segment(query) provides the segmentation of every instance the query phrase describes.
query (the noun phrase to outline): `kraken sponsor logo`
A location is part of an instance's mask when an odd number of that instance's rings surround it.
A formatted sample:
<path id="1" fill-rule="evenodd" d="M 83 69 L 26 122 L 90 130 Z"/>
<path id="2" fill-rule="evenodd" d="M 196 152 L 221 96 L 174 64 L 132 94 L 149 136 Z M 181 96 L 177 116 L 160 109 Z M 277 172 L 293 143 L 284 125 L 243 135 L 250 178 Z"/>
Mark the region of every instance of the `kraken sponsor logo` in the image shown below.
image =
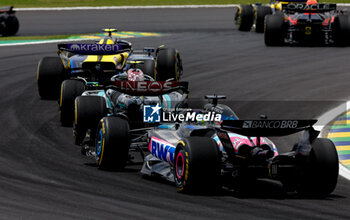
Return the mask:
<path id="1" fill-rule="evenodd" d="M 70 49 L 74 51 L 79 50 L 80 50 L 80 46 L 76 44 L 72 44 L 74 45 L 71 45 Z"/>

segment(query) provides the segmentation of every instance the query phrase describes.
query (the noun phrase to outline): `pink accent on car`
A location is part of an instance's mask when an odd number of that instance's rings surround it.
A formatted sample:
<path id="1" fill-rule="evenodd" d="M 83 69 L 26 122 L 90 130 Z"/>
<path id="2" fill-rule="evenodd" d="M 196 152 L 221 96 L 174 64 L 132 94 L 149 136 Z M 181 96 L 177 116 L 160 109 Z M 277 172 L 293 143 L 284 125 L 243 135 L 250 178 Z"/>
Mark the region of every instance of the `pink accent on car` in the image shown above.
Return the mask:
<path id="1" fill-rule="evenodd" d="M 181 152 L 179 152 L 176 159 L 176 174 L 179 179 L 181 179 L 184 173 L 184 171 L 185 163 L 184 158 Z M 181 157 L 182 162 L 182 166 L 181 173 L 180 175 L 178 171 L 178 166 L 177 166 L 179 158 L 180 157 Z"/>

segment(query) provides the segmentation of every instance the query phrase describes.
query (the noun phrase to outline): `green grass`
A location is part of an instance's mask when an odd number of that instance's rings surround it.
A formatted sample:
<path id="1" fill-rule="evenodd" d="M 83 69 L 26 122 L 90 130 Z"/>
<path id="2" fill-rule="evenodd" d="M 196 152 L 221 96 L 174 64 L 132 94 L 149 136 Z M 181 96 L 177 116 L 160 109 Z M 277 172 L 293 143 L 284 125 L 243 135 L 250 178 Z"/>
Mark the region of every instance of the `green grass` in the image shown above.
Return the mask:
<path id="1" fill-rule="evenodd" d="M 267 3 L 270 1 L 268 0 L 257 1 L 247 0 L 248 1 L 242 0 L 0 0 L 0 6 L 14 5 L 12 6 L 17 7 L 61 7 L 84 6 L 125 6 L 148 5 L 174 5 L 207 4 L 225 4 L 254 3 L 258 2 Z M 350 0 L 336 0 L 332 1 L 325 1 L 328 2 L 335 2 L 350 3 Z"/>
<path id="2" fill-rule="evenodd" d="M 0 41 L 13 41 L 30 40 L 47 40 L 62 39 L 66 39 L 70 37 L 77 37 L 81 35 L 49 35 L 47 36 L 20 36 L 6 37 L 2 37 L 1 36 Z"/>
<path id="3" fill-rule="evenodd" d="M 63 35 L 59 35 L 29 36 L 16 36 L 4 37 L 0 37 L 0 44 L 5 43 L 11 41 L 17 41 L 15 42 L 24 41 L 35 41 L 46 40 L 67 39 L 83 39 L 81 38 L 95 39 L 90 37 L 98 36 L 96 37 L 107 35 L 103 33 L 89 33 L 87 34 L 79 34 Z M 113 36 L 124 38 L 122 37 L 132 37 L 136 36 L 140 37 L 155 36 L 160 36 L 160 34 L 158 33 L 154 33 L 134 32 L 125 32 L 121 31 L 117 33 Z"/>

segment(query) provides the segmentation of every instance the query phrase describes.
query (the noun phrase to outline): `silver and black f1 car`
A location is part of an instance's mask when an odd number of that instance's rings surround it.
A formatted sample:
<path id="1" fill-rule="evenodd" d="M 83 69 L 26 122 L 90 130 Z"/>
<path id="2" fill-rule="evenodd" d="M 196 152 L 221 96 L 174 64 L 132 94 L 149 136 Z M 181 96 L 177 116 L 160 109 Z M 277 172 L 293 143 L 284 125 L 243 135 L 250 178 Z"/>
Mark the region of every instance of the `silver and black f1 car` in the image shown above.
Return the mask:
<path id="1" fill-rule="evenodd" d="M 19 28 L 19 22 L 16 16 L 15 15 L 15 11 L 14 11 L 12 6 L 8 6 L 10 7 L 4 7 L 0 8 L 0 35 L 5 36 L 11 36 L 16 34 Z"/>
<path id="2" fill-rule="evenodd" d="M 129 158 L 128 153 L 129 149 L 148 148 L 150 154 L 144 158 L 144 162 L 141 172 L 146 175 L 159 176 L 175 183 L 179 191 L 188 193 L 210 191 L 220 186 L 224 186 L 239 191 L 256 178 L 268 178 L 280 181 L 287 191 L 296 191 L 302 195 L 325 196 L 332 192 L 336 187 L 338 175 L 338 157 L 334 145 L 329 139 L 317 138 L 319 132 L 314 130 L 312 126 L 317 120 L 238 120 L 233 111 L 226 106 L 216 104 L 218 96 L 210 96 L 214 101 L 206 110 L 220 109 L 221 114 L 225 114 L 230 120 L 225 120 L 219 125 L 215 123 L 184 123 L 162 124 L 152 128 L 134 130 L 130 128 L 126 119 L 119 116 L 106 117 L 101 120 L 96 139 L 96 160 L 99 168 L 107 169 L 112 168 L 122 169 Z M 283 154 L 278 154 L 276 147 L 266 136 L 282 136 L 292 134 L 297 132 L 303 132 L 302 137 L 295 145 L 291 145 L 291 151 Z"/>
<path id="3" fill-rule="evenodd" d="M 188 82 L 170 81 L 156 81 L 148 75 L 144 81 L 129 81 L 128 76 L 133 69 L 126 74 L 120 74 L 114 77 L 110 85 L 101 90 L 92 90 L 86 91 L 75 99 L 75 109 L 74 138 L 75 144 L 83 146 L 82 151 L 89 151 L 91 143 L 95 148 L 95 138 L 96 130 L 101 119 L 106 120 L 104 117 L 109 118 L 114 118 L 109 120 L 114 120 L 115 116 L 121 118 L 128 123 L 128 128 L 137 130 L 154 126 L 155 123 L 145 123 L 144 117 L 143 113 L 145 106 L 158 106 L 158 109 L 173 109 L 183 107 L 187 105 L 187 99 L 189 94 L 188 87 Z"/>
<path id="4" fill-rule="evenodd" d="M 310 4 L 297 3 L 293 4 L 283 4 L 283 13 L 278 13 L 271 15 L 267 15 L 265 18 L 265 44 L 268 46 L 280 46 L 286 44 L 296 44 L 294 43 L 312 45 L 329 45 L 346 46 L 350 44 L 350 18 L 341 10 L 337 10 L 336 4 Z"/>

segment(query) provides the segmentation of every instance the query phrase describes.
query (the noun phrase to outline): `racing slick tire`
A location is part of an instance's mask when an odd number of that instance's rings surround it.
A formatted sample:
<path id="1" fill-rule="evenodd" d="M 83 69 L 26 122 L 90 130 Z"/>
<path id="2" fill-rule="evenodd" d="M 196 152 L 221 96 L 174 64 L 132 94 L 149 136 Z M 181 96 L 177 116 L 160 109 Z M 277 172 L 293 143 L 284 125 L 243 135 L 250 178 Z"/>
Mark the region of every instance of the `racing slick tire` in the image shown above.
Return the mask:
<path id="1" fill-rule="evenodd" d="M 297 190 L 299 194 L 303 195 L 312 196 L 324 197 L 331 193 L 335 189 L 337 182 L 339 170 L 339 164 L 337 152 L 335 147 L 332 141 L 328 139 L 324 138 L 317 138 L 312 145 L 312 149 L 310 153 L 306 167 L 301 176 L 301 180 L 300 185 Z"/>
<path id="2" fill-rule="evenodd" d="M 212 138 L 204 137 L 190 137 L 181 141 L 180 141 L 176 148 L 175 152 L 173 169 L 176 185 L 179 192 L 192 193 L 196 193 L 209 192 L 215 190 L 217 186 L 220 173 L 220 163 L 219 150 L 216 142 Z"/>
<path id="3" fill-rule="evenodd" d="M 171 79 L 174 81 L 178 81 L 180 78 L 182 74 L 183 70 L 182 63 L 179 52 L 176 49 L 172 48 L 167 48 L 161 47 L 157 49 L 156 54 L 156 68 L 155 77 L 154 77 L 156 81 L 166 81 Z"/>
<path id="4" fill-rule="evenodd" d="M 2 34 L 4 36 L 11 36 L 16 34 L 19 28 L 19 22 L 16 16 L 12 15 L 9 15 L 5 21 L 5 27 Z"/>
<path id="5" fill-rule="evenodd" d="M 153 79 L 155 76 L 155 61 L 150 59 L 148 60 L 144 60 L 142 64 L 140 64 L 136 65 L 136 68 L 138 68 L 142 70 L 144 74 L 145 74 L 152 77 Z"/>
<path id="6" fill-rule="evenodd" d="M 65 74 L 65 70 L 60 58 L 56 57 L 44 57 L 39 61 L 37 73 L 37 83 L 39 95 L 42 99 L 51 99 L 51 100 L 59 98 L 60 88 Z"/>
<path id="7" fill-rule="evenodd" d="M 90 136 L 92 143 L 94 140 L 99 121 L 107 114 L 106 102 L 103 97 L 95 96 L 78 96 L 75 100 L 75 114 L 74 129 L 73 127 L 74 133 L 74 143 L 77 145 L 81 145 L 83 142 L 87 132 L 90 128 Z"/>
<path id="8" fill-rule="evenodd" d="M 268 15 L 272 14 L 272 10 L 271 7 L 265 6 L 258 6 L 255 11 L 255 32 L 260 33 L 264 33 L 265 17 L 267 15 Z"/>
<path id="9" fill-rule="evenodd" d="M 84 92 L 85 88 L 85 83 L 79 80 L 64 80 L 61 85 L 61 90 L 59 102 L 59 108 L 60 106 L 59 113 L 60 121 L 63 127 L 64 126 L 71 126 L 73 125 L 74 115 L 74 104 L 75 98 L 79 96 Z"/>
<path id="10" fill-rule="evenodd" d="M 236 22 L 238 25 L 238 30 L 241 31 L 250 31 L 252 26 L 254 22 L 254 10 L 252 6 L 250 5 L 240 5 L 237 10 L 235 17 Z"/>
<path id="11" fill-rule="evenodd" d="M 335 44 L 338 46 L 346 46 L 350 45 L 350 17 L 347 15 L 340 15 L 336 17 L 334 22 L 335 26 Z"/>
<path id="12" fill-rule="evenodd" d="M 283 45 L 284 41 L 283 32 L 283 24 L 284 22 L 283 17 L 282 17 L 278 15 L 269 15 L 265 16 L 265 31 L 264 38 L 266 46 L 279 46 Z"/>
<path id="13" fill-rule="evenodd" d="M 129 125 L 128 120 L 118 117 L 104 117 L 100 122 L 98 127 L 96 141 L 96 161 L 98 168 L 103 169 L 115 169 L 120 170 L 124 168 L 129 157 L 130 140 Z"/>

